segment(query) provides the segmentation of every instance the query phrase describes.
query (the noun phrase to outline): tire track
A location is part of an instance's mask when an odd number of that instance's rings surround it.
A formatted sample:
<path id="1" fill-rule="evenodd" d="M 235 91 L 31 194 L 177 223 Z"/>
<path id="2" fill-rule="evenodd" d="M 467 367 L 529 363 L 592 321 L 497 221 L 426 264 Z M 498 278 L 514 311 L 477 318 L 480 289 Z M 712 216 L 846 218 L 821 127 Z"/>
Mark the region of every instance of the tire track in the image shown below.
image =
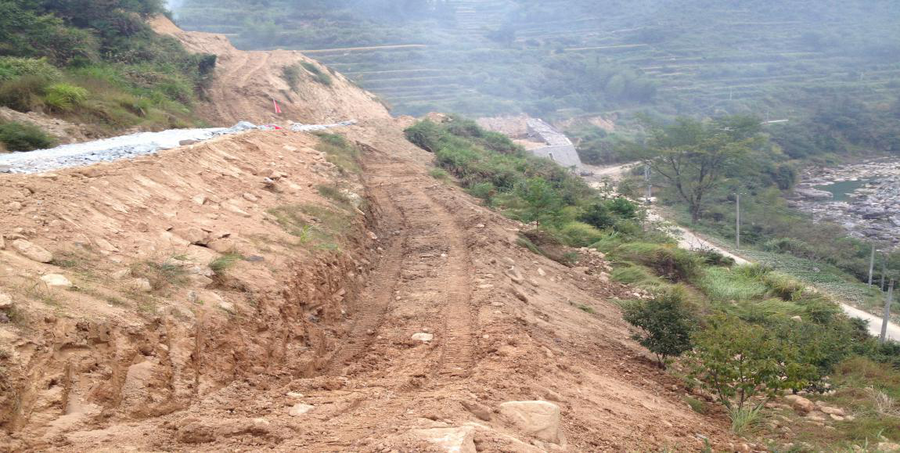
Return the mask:
<path id="1" fill-rule="evenodd" d="M 356 319 L 344 344 L 331 358 L 326 366 L 326 374 L 339 374 L 343 368 L 361 356 L 371 345 L 382 323 L 400 277 L 405 240 L 401 238 L 391 238 L 377 270 L 370 278 L 371 283 L 363 291 L 354 305 Z M 381 208 L 386 227 L 384 231 L 392 231 L 402 228 L 405 221 L 404 217 L 397 209 L 393 201 L 383 188 L 372 188 L 370 193 L 376 205 Z"/>
<path id="2" fill-rule="evenodd" d="M 378 269 L 357 303 L 358 317 L 347 340 L 330 362 L 328 373 L 339 373 L 348 364 L 367 354 L 393 303 L 407 312 L 413 311 L 415 318 L 425 326 L 431 324 L 435 334 L 433 357 L 437 360 L 431 373 L 443 376 L 466 376 L 474 364 L 475 334 L 477 329 L 471 307 L 471 262 L 465 240 L 465 233 L 456 223 L 453 213 L 430 196 L 426 184 L 434 184 L 404 164 L 374 150 L 368 157 L 366 172 L 370 175 L 366 181 L 375 204 L 379 207 L 385 232 L 402 231 L 402 236 L 392 239 Z"/>

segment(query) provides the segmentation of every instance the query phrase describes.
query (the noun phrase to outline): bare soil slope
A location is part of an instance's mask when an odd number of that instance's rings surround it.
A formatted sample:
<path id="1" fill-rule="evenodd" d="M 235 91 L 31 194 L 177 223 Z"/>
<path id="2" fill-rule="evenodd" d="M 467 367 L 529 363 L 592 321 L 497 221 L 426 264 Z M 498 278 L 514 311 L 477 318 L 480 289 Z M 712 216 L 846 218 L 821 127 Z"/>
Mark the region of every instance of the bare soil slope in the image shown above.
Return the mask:
<path id="1" fill-rule="evenodd" d="M 104 451 L 448 451 L 426 440 L 436 429 L 465 434 L 473 451 L 601 451 L 698 450 L 703 435 L 724 450 L 731 446 L 720 419 L 696 414 L 685 403 L 679 382 L 658 371 L 629 335 L 614 299 L 633 297 L 632 291 L 609 282 L 603 257 L 588 253 L 581 268 L 568 268 L 515 245 L 520 225 L 488 210 L 457 188 L 430 178 L 424 164 L 431 156 L 407 143 L 395 123 L 386 119 L 348 130 L 363 151 L 363 177 L 358 180 L 335 169 L 312 146 L 317 138 L 300 133 L 252 132 L 137 160 L 45 175 L 0 178 L 0 224 L 6 240 L 0 255 L 0 292 L 13 296 L 14 311 L 0 330 L 3 341 L 0 450 Z M 501 403 L 519 400 L 544 400 L 561 408 L 561 421 L 553 436 L 530 430 L 498 412 Z M 291 216 L 334 234 L 327 245 L 308 238 Z M 23 239 L 54 254 L 51 263 L 40 263 L 23 256 Z M 343 196 L 324 198 L 319 193 L 320 185 L 345 189 Z M 63 274 L 74 286 L 51 286 L 46 274 Z M 345 204 L 361 194 L 366 215 Z M 430 342 L 412 338 L 415 334 L 432 334 Z M 226 268 L 221 259 L 239 257 Z"/>
<path id="2" fill-rule="evenodd" d="M 349 120 L 364 120 L 389 117 L 388 111 L 375 96 L 354 85 L 344 77 L 296 51 L 277 50 L 271 51 L 242 51 L 234 48 L 225 36 L 199 32 L 184 32 L 165 17 L 159 16 L 151 21 L 151 25 L 157 33 L 173 36 L 184 44 L 187 49 L 194 52 L 216 54 L 218 58 L 215 78 L 208 93 L 208 101 L 199 105 L 196 112 L 210 123 L 216 125 L 230 125 L 242 120 L 260 124 L 280 124 L 290 121 L 312 124 L 330 123 Z M 283 68 L 302 63 L 313 64 L 332 78 L 331 86 L 316 81 L 309 71 L 301 69 L 302 81 L 294 92 L 282 76 Z M 273 100 L 277 101 L 284 113 L 275 114 Z"/>

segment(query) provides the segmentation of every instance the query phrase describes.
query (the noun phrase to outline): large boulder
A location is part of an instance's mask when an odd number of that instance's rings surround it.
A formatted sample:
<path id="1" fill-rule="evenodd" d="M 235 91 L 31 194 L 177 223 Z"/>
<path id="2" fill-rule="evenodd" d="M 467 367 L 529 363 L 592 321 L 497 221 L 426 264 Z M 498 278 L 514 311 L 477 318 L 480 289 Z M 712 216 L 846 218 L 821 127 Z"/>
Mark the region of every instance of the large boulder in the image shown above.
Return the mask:
<path id="1" fill-rule="evenodd" d="M 801 414 L 808 414 L 816 409 L 816 405 L 809 400 L 801 396 L 797 395 L 788 395 L 783 398 L 791 405 L 791 406 L 795 411 Z"/>
<path id="2" fill-rule="evenodd" d="M 561 414 L 560 408 L 555 404 L 544 401 L 514 401 L 501 404 L 499 408 L 500 415 L 509 423 L 525 434 L 550 443 L 561 444 L 565 442 L 564 434 L 560 428 Z"/>
<path id="3" fill-rule="evenodd" d="M 53 259 L 53 255 L 48 251 L 41 247 L 23 239 L 19 239 L 12 243 L 12 247 L 18 251 L 22 255 L 34 261 L 42 263 L 50 263 Z"/>
<path id="4" fill-rule="evenodd" d="M 425 429 L 417 429 L 413 431 L 413 435 L 431 444 L 448 453 L 477 453 L 474 442 L 475 428 L 467 425 L 462 427 L 437 428 Z"/>

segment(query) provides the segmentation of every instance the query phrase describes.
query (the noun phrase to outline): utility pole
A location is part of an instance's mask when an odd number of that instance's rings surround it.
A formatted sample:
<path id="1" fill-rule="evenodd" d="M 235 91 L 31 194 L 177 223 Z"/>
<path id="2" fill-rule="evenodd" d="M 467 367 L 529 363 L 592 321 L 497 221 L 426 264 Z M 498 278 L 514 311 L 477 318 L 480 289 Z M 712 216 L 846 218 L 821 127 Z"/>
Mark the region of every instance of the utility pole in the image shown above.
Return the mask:
<path id="1" fill-rule="evenodd" d="M 868 285 L 872 287 L 873 281 L 874 264 L 876 248 L 873 244 L 872 248 L 870 260 L 869 272 Z"/>
<path id="2" fill-rule="evenodd" d="M 741 220 L 740 197 L 739 192 L 736 195 L 736 247 L 740 249 Z"/>
<path id="3" fill-rule="evenodd" d="M 880 289 L 881 291 L 885 291 L 885 282 L 886 264 L 887 258 L 883 253 L 881 256 L 881 268 Z"/>
<path id="4" fill-rule="evenodd" d="M 644 169 L 645 177 L 645 181 L 647 185 L 646 200 L 645 200 L 648 207 L 651 203 L 652 193 L 651 172 L 651 168 L 649 164 L 647 164 Z"/>
<path id="5" fill-rule="evenodd" d="M 891 279 L 890 282 L 885 305 L 884 308 L 884 315 L 881 330 L 880 341 L 881 345 L 885 343 L 887 334 L 887 328 L 889 324 L 890 318 L 890 310 L 893 300 L 894 279 Z"/>

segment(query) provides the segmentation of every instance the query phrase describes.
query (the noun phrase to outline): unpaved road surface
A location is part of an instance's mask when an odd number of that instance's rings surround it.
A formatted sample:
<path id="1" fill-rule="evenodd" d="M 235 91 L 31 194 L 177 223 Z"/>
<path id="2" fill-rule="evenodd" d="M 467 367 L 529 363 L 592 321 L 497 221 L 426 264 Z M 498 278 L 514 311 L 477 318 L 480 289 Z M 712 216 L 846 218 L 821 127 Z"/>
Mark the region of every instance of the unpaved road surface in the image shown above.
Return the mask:
<path id="1" fill-rule="evenodd" d="M 272 213 L 295 206 L 334 207 L 316 191 L 336 174 L 313 147 L 317 137 L 289 131 L 254 131 L 100 167 L 62 170 L 53 178 L 13 174 L 0 178 L 0 197 L 14 198 L 22 207 L 2 219 L 3 225 L 21 225 L 28 240 L 71 260 L 67 267 L 30 262 L 11 249 L 0 251 L 0 270 L 19 310 L 35 322 L 28 330 L 0 323 L 0 334 L 22 361 L 13 366 L 21 402 L 0 400 L 15 437 L 0 437 L 0 444 L 45 451 L 444 451 L 426 439 L 432 428 L 464 433 L 480 452 L 595 451 L 701 449 L 704 437 L 723 450 L 734 442 L 720 416 L 696 414 L 682 401 L 687 392 L 676 379 L 658 370 L 640 346 L 631 341 L 616 300 L 644 296 L 609 280 L 609 266 L 597 253 L 588 253 L 581 268 L 568 268 L 516 245 L 520 225 L 489 210 L 456 187 L 431 178 L 424 164 L 432 157 L 408 143 L 394 122 L 347 127 L 348 138 L 361 144 L 363 172 L 358 183 L 341 182 L 364 196 L 366 203 L 333 253 L 316 252 L 280 226 Z M 125 287 L 131 280 L 108 277 L 120 269 L 175 256 L 191 270 L 222 255 L 236 249 L 244 257 L 222 277 L 198 278 L 141 294 Z M 557 406 L 562 415 L 551 439 L 538 436 L 498 412 L 504 402 L 539 400 Z M 18 290 L 48 273 L 65 274 L 79 289 L 38 293 L 53 306 Z M 44 218 L 61 219 L 49 234 L 39 229 Z M 79 255 L 61 255 L 66 243 L 80 250 Z M 205 227 L 216 240 L 201 239 Z M 271 188 L 264 177 L 279 177 Z"/>
<path id="2" fill-rule="evenodd" d="M 725 256 L 731 257 L 739 265 L 749 264 L 752 262 L 724 248 L 704 239 L 695 233 L 683 227 L 669 224 L 668 229 L 673 236 L 678 239 L 678 247 L 689 250 L 713 250 Z M 614 186 L 616 182 L 620 181 L 624 175 L 638 164 L 631 163 L 605 167 L 590 167 L 594 174 L 586 179 L 596 188 L 609 187 Z M 841 308 L 848 316 L 867 321 L 869 333 L 876 337 L 880 337 L 883 319 L 845 303 L 840 302 Z M 895 341 L 900 341 L 900 325 L 890 322 L 887 329 L 886 338 Z M 650 221 L 666 221 L 659 213 L 651 207 L 648 216 Z"/>

